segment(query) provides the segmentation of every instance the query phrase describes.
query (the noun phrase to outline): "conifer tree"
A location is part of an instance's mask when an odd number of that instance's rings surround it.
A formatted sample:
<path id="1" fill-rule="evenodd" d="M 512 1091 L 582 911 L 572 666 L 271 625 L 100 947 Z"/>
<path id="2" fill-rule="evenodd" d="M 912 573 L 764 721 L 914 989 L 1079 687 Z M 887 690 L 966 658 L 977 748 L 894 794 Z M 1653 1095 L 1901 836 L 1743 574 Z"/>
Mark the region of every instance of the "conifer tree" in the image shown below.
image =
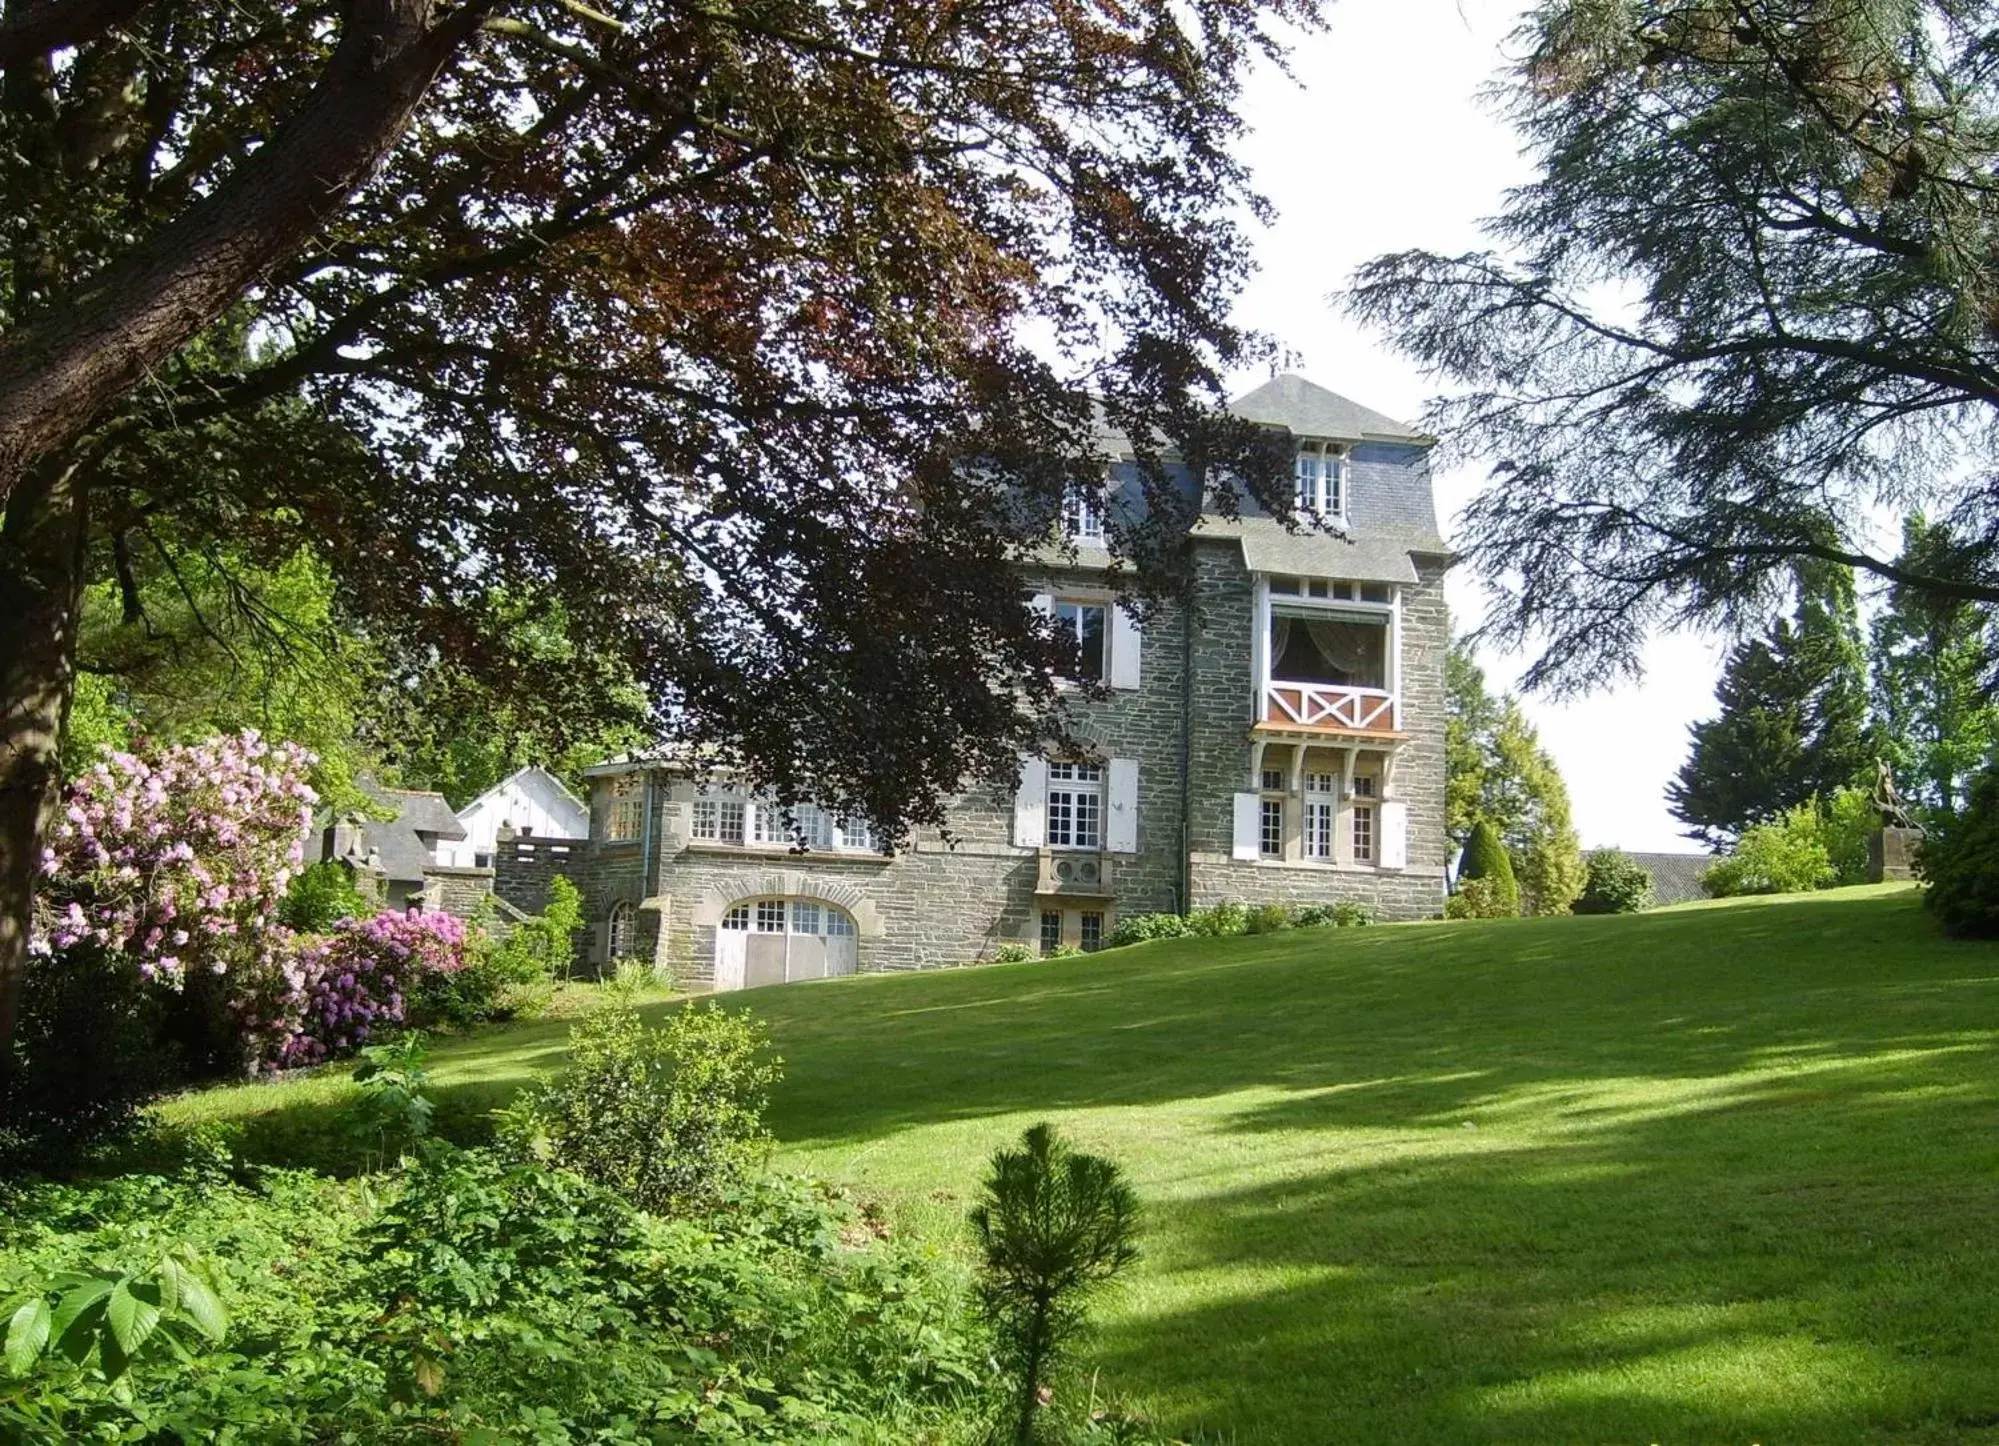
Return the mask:
<path id="1" fill-rule="evenodd" d="M 1868 716 L 1866 663 L 1851 569 L 1826 566 L 1800 569 L 1797 609 L 1763 636 L 1743 642 L 1731 652 L 1716 694 L 1721 708 L 1717 717 L 1692 725 L 1690 755 L 1666 793 L 1673 814 L 1689 825 L 1689 834 L 1713 846 L 1813 798 L 1829 799 L 1838 789 L 1859 783 L 1870 773 L 1875 747 Z"/>
<path id="2" fill-rule="evenodd" d="M 1919 809 L 1951 814 L 1965 803 L 1971 776 L 1987 761 L 1999 739 L 1999 715 L 1988 690 L 1995 665 L 1993 630 L 1988 610 L 1969 601 L 1945 599 L 1897 585 L 1872 625 L 1873 701 L 1884 752 L 1893 764 L 1903 792 Z M 1908 569 L 1947 565 L 1959 545 L 1949 527 L 1929 523 L 1919 512 L 1905 520 L 1900 564 Z"/>

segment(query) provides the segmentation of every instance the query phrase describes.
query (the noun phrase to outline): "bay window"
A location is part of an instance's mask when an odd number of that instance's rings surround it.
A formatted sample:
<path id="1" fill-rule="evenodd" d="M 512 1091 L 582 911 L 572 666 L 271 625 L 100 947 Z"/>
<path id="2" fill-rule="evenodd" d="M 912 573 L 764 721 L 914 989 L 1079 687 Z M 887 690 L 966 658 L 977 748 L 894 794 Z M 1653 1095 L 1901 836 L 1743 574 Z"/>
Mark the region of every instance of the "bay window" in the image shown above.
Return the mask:
<path id="1" fill-rule="evenodd" d="M 1273 607 L 1270 620 L 1269 655 L 1272 681 L 1364 688 L 1382 690 L 1388 688 L 1390 623 L 1386 614 L 1325 608 L 1294 612 Z"/>

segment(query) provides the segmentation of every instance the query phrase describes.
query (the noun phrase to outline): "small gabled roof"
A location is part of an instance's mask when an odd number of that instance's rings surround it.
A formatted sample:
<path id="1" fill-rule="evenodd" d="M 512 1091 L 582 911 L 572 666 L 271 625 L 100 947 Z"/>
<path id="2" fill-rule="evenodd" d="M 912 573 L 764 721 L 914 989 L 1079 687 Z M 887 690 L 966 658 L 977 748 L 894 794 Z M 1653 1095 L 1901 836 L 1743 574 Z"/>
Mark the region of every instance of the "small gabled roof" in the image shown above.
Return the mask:
<path id="1" fill-rule="evenodd" d="M 1716 861 L 1715 855 L 1702 853 L 1629 853 L 1628 857 L 1651 874 L 1655 902 L 1661 906 L 1705 899 L 1707 895 L 1701 885 L 1701 877 Z"/>
<path id="2" fill-rule="evenodd" d="M 397 811 L 393 822 L 415 833 L 429 833 L 440 839 L 456 841 L 467 838 L 468 834 L 441 793 L 430 791 L 387 789 L 368 779 L 357 780 L 359 788 L 378 802 Z"/>
<path id="3" fill-rule="evenodd" d="M 1432 445 L 1436 439 L 1290 372 L 1277 376 L 1229 404 L 1229 411 L 1245 420 L 1286 428 L 1295 435 L 1355 442 L 1370 441 L 1400 442 L 1424 446 Z"/>
<path id="4" fill-rule="evenodd" d="M 566 786 L 560 778 L 539 765 L 529 765 L 517 770 L 491 787 L 458 811 L 456 815 L 461 821 L 471 812 L 485 802 L 501 794 L 518 780 L 531 773 L 540 774 L 555 786 L 562 797 L 583 813 L 588 814 L 588 805 Z"/>

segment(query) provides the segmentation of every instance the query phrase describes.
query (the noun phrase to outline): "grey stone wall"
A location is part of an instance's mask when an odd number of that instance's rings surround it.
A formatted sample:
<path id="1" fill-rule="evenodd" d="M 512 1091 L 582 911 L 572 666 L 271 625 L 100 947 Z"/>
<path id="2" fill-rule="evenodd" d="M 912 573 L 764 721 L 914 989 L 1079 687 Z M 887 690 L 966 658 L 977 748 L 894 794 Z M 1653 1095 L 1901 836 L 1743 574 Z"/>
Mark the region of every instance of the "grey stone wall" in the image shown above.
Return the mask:
<path id="1" fill-rule="evenodd" d="M 425 869 L 426 896 L 430 906 L 462 918 L 472 918 L 494 888 L 495 872 L 492 868 L 433 865 Z"/>

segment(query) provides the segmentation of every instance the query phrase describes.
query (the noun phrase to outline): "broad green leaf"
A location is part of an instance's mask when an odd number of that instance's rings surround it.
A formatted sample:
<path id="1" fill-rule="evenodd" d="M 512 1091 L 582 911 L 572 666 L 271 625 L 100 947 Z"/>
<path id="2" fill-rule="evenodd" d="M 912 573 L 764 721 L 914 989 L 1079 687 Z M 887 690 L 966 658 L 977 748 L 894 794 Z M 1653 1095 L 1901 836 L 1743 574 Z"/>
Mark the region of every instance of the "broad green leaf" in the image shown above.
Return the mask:
<path id="1" fill-rule="evenodd" d="M 52 1314 L 46 1300 L 36 1297 L 22 1303 L 11 1312 L 6 1333 L 4 1353 L 7 1370 L 16 1375 L 25 1374 L 40 1356 L 49 1341 L 52 1325 Z"/>
<path id="2" fill-rule="evenodd" d="M 114 1287 L 114 1280 L 92 1276 L 64 1294 L 53 1311 L 52 1329 L 59 1350 L 71 1361 L 80 1364 L 87 1358 L 94 1343 L 96 1327 L 101 1320 L 106 1300 Z"/>
<path id="3" fill-rule="evenodd" d="M 158 1296 L 158 1288 L 142 1283 L 122 1280 L 113 1290 L 109 1299 L 107 1314 L 113 1335 L 122 1351 L 128 1356 L 136 1354 L 160 1323 L 162 1313 L 157 1303 L 147 1296 Z"/>
<path id="4" fill-rule="evenodd" d="M 179 1314 L 191 1323 L 212 1342 L 221 1343 L 228 1329 L 228 1312 L 206 1279 L 192 1270 L 183 1268 L 179 1276 Z"/>

